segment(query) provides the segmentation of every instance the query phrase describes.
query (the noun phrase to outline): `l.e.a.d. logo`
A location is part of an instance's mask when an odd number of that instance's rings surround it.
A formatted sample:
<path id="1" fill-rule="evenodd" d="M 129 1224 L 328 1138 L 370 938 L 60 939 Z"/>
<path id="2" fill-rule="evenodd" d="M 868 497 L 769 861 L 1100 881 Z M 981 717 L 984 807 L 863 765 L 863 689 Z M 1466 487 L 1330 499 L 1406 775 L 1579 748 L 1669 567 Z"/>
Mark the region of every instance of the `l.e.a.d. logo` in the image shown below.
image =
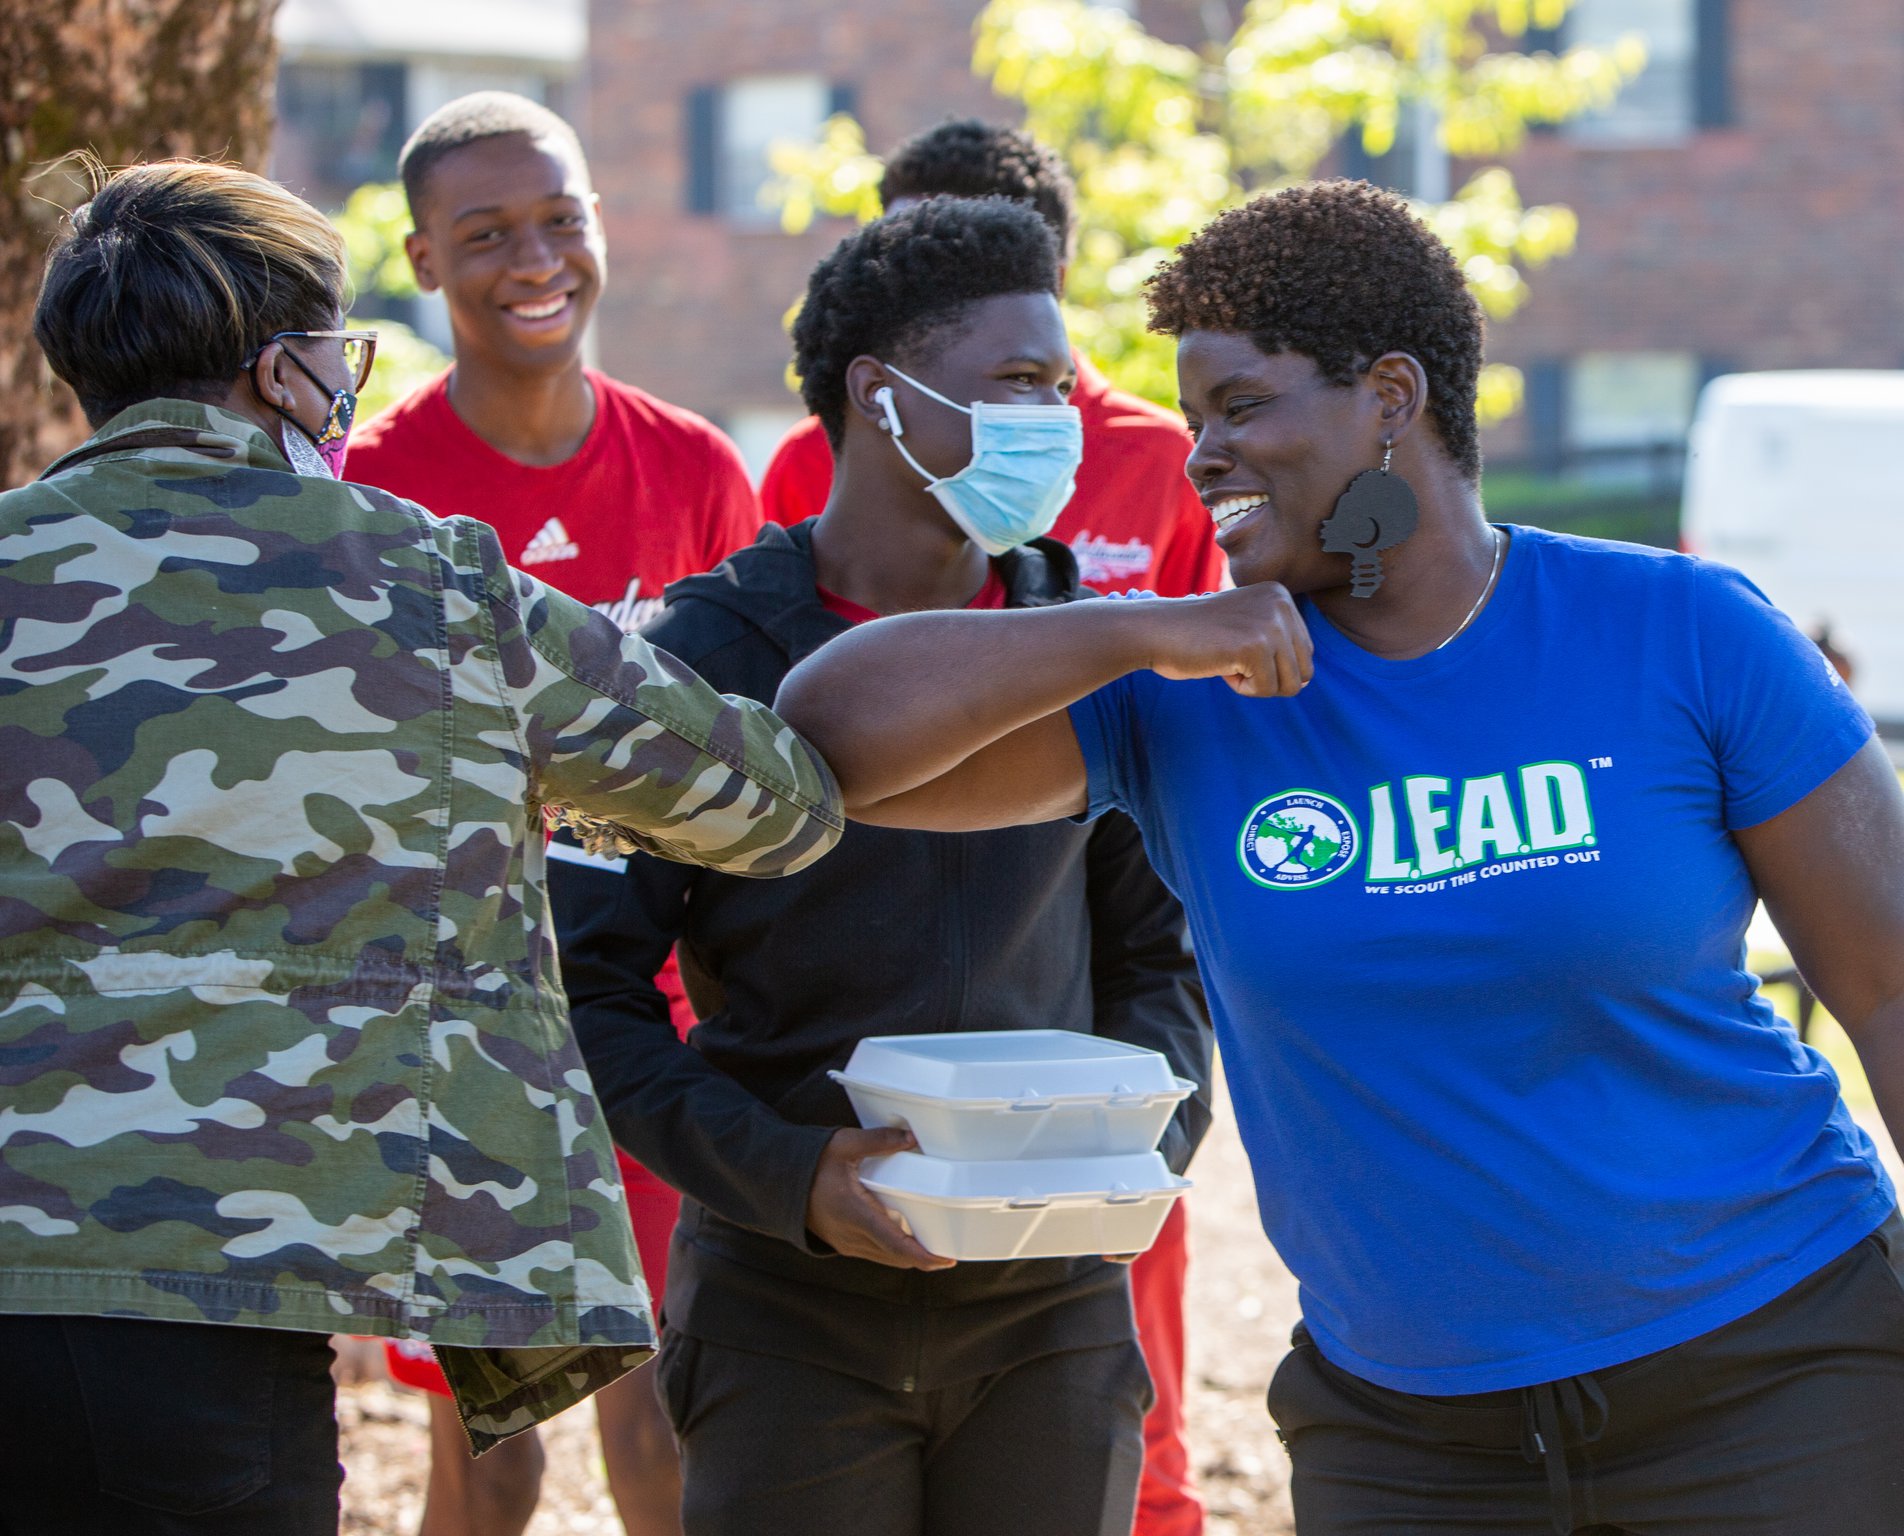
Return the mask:
<path id="1" fill-rule="evenodd" d="M 1347 808 L 1331 796 L 1298 788 L 1272 796 L 1256 806 L 1245 820 L 1238 843 L 1238 860 L 1248 879 L 1265 888 L 1282 889 L 1315 886 L 1336 878 L 1353 864 L 1361 851 L 1358 829 Z"/>

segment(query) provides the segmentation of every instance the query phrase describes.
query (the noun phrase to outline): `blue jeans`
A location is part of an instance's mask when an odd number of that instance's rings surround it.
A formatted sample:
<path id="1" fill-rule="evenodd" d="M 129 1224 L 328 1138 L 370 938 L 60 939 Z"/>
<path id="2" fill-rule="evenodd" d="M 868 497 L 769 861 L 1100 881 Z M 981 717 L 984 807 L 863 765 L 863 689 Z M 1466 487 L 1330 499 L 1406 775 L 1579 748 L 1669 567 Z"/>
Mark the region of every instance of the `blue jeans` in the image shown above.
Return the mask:
<path id="1" fill-rule="evenodd" d="M 0 1536 L 314 1536 L 335 1536 L 341 1480 L 327 1336 L 259 1328 L 101 1317 L 0 1315 Z"/>

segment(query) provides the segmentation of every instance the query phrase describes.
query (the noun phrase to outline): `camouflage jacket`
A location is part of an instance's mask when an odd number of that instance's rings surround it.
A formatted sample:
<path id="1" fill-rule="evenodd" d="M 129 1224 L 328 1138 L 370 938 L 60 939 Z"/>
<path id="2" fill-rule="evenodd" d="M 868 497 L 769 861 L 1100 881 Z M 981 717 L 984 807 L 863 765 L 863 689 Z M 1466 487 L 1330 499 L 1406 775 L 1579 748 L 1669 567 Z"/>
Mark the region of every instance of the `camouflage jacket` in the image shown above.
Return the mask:
<path id="1" fill-rule="evenodd" d="M 492 530 L 359 486 L 296 476 L 269 438 L 239 416 L 165 399 L 129 408 L 34 484 L 0 497 L 0 1313 L 109 1314 L 426 1338 L 439 1349 L 477 1448 L 566 1406 L 645 1357 L 654 1335 L 608 1135 L 569 1027 L 544 900 L 543 806 L 565 810 L 591 837 L 737 873 L 768 876 L 800 869 L 831 847 L 842 825 L 837 787 L 820 759 L 764 706 L 718 695 L 674 659 L 506 564 Z"/>

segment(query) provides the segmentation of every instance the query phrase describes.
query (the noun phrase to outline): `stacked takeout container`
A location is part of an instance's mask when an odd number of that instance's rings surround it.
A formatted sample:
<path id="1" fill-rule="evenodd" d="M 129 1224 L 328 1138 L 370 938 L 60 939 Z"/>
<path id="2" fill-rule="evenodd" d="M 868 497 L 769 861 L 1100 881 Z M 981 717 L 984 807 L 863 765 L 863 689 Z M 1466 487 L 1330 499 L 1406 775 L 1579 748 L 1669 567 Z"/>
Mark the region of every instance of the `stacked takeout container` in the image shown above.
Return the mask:
<path id="1" fill-rule="evenodd" d="M 1137 1253 L 1149 1248 L 1189 1181 L 1172 1175 L 1156 1147 L 1177 1105 L 1195 1090 L 1156 1052 L 1065 1029 L 871 1037 L 860 1042 L 845 1070 L 829 1074 L 845 1089 L 863 1126 L 909 1128 L 921 1150 L 865 1160 L 861 1180 L 929 1251 L 947 1258 L 980 1260 Z"/>

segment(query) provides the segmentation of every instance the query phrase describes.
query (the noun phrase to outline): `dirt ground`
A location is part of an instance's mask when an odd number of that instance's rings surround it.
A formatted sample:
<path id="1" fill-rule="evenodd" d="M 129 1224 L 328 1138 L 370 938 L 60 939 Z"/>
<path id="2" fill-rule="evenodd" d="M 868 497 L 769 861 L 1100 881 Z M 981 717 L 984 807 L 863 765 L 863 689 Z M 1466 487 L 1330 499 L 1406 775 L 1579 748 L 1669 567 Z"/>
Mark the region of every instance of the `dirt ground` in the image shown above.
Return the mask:
<path id="1" fill-rule="evenodd" d="M 1221 1100 L 1216 1124 L 1190 1172 L 1197 1185 L 1191 1196 L 1190 1357 L 1187 1386 L 1189 1434 L 1209 1512 L 1208 1536 L 1284 1536 L 1291 1531 L 1287 1493 L 1287 1463 L 1263 1409 L 1263 1393 L 1297 1315 L 1295 1282 L 1278 1262 L 1257 1224 L 1251 1178 L 1226 1100 Z M 365 1355 L 372 1378 L 345 1387 L 338 1396 L 344 1448 L 343 1532 L 348 1536 L 411 1536 L 420 1518 L 428 1450 L 427 1413 L 423 1398 L 378 1378 L 379 1351 Z M 591 1409 L 586 1403 L 543 1430 L 548 1459 L 541 1502 L 528 1536 L 622 1536 L 603 1477 Z"/>

